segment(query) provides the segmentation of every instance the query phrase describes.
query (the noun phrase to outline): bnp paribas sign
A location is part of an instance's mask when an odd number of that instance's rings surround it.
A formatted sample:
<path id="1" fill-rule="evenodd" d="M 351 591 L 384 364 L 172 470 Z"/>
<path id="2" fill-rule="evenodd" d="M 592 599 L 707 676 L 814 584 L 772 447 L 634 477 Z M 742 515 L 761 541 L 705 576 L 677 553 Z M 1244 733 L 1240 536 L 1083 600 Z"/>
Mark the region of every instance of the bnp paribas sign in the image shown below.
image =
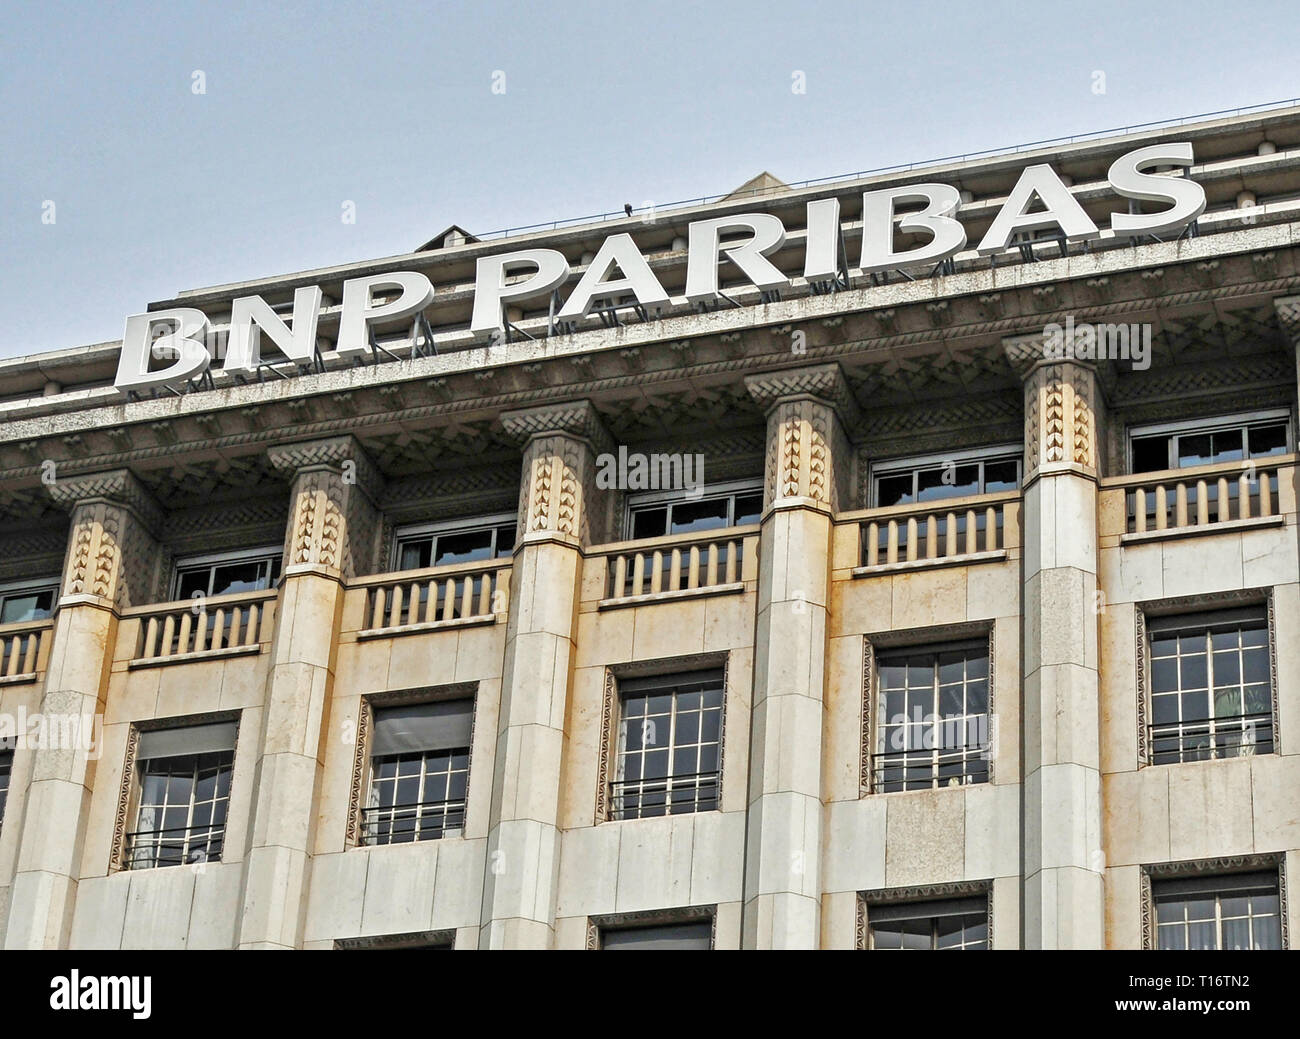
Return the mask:
<path id="1" fill-rule="evenodd" d="M 957 188 L 943 183 L 923 183 L 866 191 L 863 196 L 861 251 L 857 268 L 863 274 L 940 263 L 967 248 L 967 233 L 960 219 L 961 199 Z M 692 304 L 720 300 L 719 264 L 730 260 L 755 287 L 766 292 L 788 288 L 792 279 L 768 259 L 785 243 L 786 228 L 775 214 L 752 212 L 690 222 L 684 298 Z M 124 391 L 182 387 L 206 373 L 215 360 L 206 345 L 211 328 L 206 314 L 195 308 L 174 308 L 128 317 L 115 385 Z M 1202 186 L 1186 177 L 1162 175 L 1154 167 L 1188 167 L 1194 162 L 1191 143 L 1165 143 L 1133 150 L 1111 164 L 1107 182 L 1118 197 L 1163 206 L 1152 213 L 1114 212 L 1108 226 L 1117 236 L 1152 235 L 1183 229 L 1203 212 L 1206 202 Z M 222 370 L 247 376 L 260 367 L 263 341 L 269 341 L 285 360 L 309 366 L 318 358 L 317 332 L 324 294 L 318 285 L 297 288 L 288 321 L 257 294 L 233 299 Z M 976 248 L 979 255 L 993 256 L 1007 250 L 1016 234 L 1054 228 L 1070 243 L 1098 239 L 1102 232 L 1049 164 L 1027 166 Z M 372 356 L 371 328 L 416 318 L 432 303 L 435 289 L 425 274 L 399 271 L 344 280 L 336 344 L 330 355 L 351 363 Z M 656 314 L 672 301 L 629 233 L 610 234 L 561 304 L 556 320 L 576 324 L 618 301 L 633 299 L 647 314 Z M 570 281 L 568 259 L 558 250 L 533 247 L 478 258 L 470 331 L 488 338 L 505 329 L 504 307 L 552 294 Z M 808 202 L 803 277 L 811 282 L 832 279 L 842 270 L 840 200 L 833 198 Z M 895 231 L 923 236 L 923 244 L 897 250 Z"/>

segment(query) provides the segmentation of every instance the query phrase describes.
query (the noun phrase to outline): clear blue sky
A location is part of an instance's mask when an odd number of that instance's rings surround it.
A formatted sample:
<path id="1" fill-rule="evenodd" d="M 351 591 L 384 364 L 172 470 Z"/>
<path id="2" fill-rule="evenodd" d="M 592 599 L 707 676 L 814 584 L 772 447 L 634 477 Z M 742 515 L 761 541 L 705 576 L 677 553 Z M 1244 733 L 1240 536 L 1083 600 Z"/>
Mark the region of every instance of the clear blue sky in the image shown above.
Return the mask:
<path id="1" fill-rule="evenodd" d="M 0 4 L 0 357 L 120 338 L 125 316 L 185 289 L 407 252 L 453 221 L 474 232 L 731 190 L 763 168 L 788 181 L 1300 96 L 1300 4 L 1296 0 L 1049 3 L 701 2 L 425 2 L 421 3 L 257 4 Z M 355 224 L 340 219 L 345 200 L 356 206 Z M 806 76 L 806 94 L 791 91 L 795 71 Z M 1105 72 L 1105 94 L 1094 93 L 1094 71 Z M 504 72 L 505 93 L 492 92 L 496 72 Z M 195 71 L 202 71 L 206 93 L 194 93 Z"/>

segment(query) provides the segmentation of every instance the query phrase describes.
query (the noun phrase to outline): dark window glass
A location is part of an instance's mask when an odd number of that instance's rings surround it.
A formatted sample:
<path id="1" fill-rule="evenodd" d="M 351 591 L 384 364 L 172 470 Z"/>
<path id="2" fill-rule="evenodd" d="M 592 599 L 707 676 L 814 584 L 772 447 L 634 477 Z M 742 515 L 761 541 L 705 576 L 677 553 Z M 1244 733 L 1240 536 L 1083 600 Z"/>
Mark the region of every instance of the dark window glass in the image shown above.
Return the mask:
<path id="1" fill-rule="evenodd" d="M 197 593 L 214 596 L 266 590 L 271 587 L 280 572 L 281 559 L 278 554 L 255 559 L 241 560 L 181 568 L 178 572 L 176 597 L 177 601 L 191 598 Z"/>
<path id="2" fill-rule="evenodd" d="M 1258 458 L 1287 453 L 1287 429 L 1285 423 L 1251 426 L 1247 432 L 1250 457 Z"/>
<path id="3" fill-rule="evenodd" d="M 496 533 L 496 549 L 495 554 L 496 558 L 508 558 L 512 556 L 517 530 L 516 524 L 512 523 L 498 527 Z"/>
<path id="4" fill-rule="evenodd" d="M 915 501 L 914 488 L 914 474 L 908 473 L 904 475 L 886 476 L 880 478 L 877 485 L 877 506 L 882 507 L 909 504 Z"/>
<path id="5" fill-rule="evenodd" d="M 741 526 L 759 523 L 761 518 L 763 495 L 759 493 L 754 494 L 738 495 L 735 501 L 735 516 L 733 525 Z"/>
<path id="6" fill-rule="evenodd" d="M 493 558 L 493 529 L 455 534 L 445 534 L 438 537 L 435 556 L 432 565 L 437 566 L 457 564 Z"/>
<path id="7" fill-rule="evenodd" d="M 633 524 L 632 539 L 643 539 L 664 536 L 667 532 L 667 507 L 657 507 L 638 510 L 633 515 Z"/>
<path id="8" fill-rule="evenodd" d="M 433 544 L 432 538 L 401 543 L 398 564 L 398 570 L 422 569 L 430 566 Z"/>
<path id="9" fill-rule="evenodd" d="M 984 493 L 995 493 L 1013 490 L 1019 487 L 1019 462 L 1013 459 L 1001 461 L 985 463 Z"/>
<path id="10" fill-rule="evenodd" d="M 671 528 L 669 533 L 678 534 L 724 528 L 729 525 L 730 498 L 718 498 L 673 503 L 672 509 Z"/>
<path id="11" fill-rule="evenodd" d="M 1169 435 L 1138 437 L 1132 440 L 1132 472 L 1137 473 L 1161 471 L 1170 469 L 1169 454 Z"/>

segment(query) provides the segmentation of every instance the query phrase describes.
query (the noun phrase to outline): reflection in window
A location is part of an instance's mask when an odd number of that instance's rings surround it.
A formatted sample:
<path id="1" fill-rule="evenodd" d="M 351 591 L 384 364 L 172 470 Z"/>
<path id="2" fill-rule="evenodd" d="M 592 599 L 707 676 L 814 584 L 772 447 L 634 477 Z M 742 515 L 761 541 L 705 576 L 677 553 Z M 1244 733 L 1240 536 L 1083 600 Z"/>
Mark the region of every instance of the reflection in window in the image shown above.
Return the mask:
<path id="1" fill-rule="evenodd" d="M 697 499 L 680 497 L 673 500 L 630 505 L 630 539 L 636 540 L 755 524 L 760 521 L 762 509 L 762 492 L 758 489 L 739 489 L 731 492 L 705 495 Z"/>
<path id="2" fill-rule="evenodd" d="M 395 569 L 401 571 L 451 565 L 456 565 L 511 556 L 516 536 L 516 522 L 514 517 L 501 516 L 481 521 L 470 521 L 467 525 L 444 529 L 408 528 L 398 533 L 394 564 Z"/>
<path id="3" fill-rule="evenodd" d="M 1289 424 L 1284 419 L 1252 422 L 1244 421 L 1209 430 L 1199 427 L 1149 434 L 1135 434 L 1131 439 L 1132 473 L 1143 473 L 1214 464 L 1223 464 L 1286 454 L 1289 442 Z"/>
<path id="4" fill-rule="evenodd" d="M 920 503 L 981 494 L 1015 490 L 1019 487 L 1021 459 L 1018 453 L 985 458 L 943 459 L 913 465 L 906 463 L 892 463 L 877 472 L 875 479 L 875 507 L 884 507 Z"/>
<path id="5" fill-rule="evenodd" d="M 57 592 L 57 578 L 39 585 L 13 586 L 0 591 L 0 624 L 36 622 L 47 619 L 51 616 Z"/>
<path id="6" fill-rule="evenodd" d="M 179 601 L 193 598 L 197 595 L 214 596 L 262 591 L 271 588 L 280 573 L 282 550 L 278 547 L 269 547 L 253 553 L 219 559 L 182 562 L 177 565 L 174 599 Z"/>

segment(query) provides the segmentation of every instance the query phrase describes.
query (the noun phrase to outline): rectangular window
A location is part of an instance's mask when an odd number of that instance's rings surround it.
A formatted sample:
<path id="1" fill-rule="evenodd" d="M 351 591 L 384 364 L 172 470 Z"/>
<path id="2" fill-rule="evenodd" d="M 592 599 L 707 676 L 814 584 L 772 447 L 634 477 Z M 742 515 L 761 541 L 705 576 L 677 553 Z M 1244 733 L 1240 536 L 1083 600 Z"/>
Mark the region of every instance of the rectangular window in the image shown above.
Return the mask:
<path id="1" fill-rule="evenodd" d="M 962 452 L 893 461 L 873 466 L 873 506 L 879 508 L 928 502 L 1018 489 L 1021 477 L 1021 450 L 1015 446 L 992 451 Z"/>
<path id="2" fill-rule="evenodd" d="M 392 565 L 395 572 L 511 557 L 516 535 L 516 517 L 508 513 L 450 524 L 429 524 L 401 528 L 396 533 Z"/>
<path id="3" fill-rule="evenodd" d="M 126 835 L 125 869 L 140 869 L 220 860 L 224 839 L 237 728 L 234 720 L 140 732 L 137 750 L 138 805 L 135 830 Z"/>
<path id="4" fill-rule="evenodd" d="M 173 601 L 187 600 L 197 595 L 214 596 L 266 590 L 272 587 L 280 572 L 283 550 L 278 546 L 269 546 L 258 550 L 193 557 L 178 562 L 173 587 Z"/>
<path id="5" fill-rule="evenodd" d="M 872 788 L 878 793 L 988 782 L 989 730 L 989 643 L 985 639 L 933 647 L 886 651 L 877 654 L 877 736 Z"/>
<path id="6" fill-rule="evenodd" d="M 362 839 L 365 844 L 382 845 L 457 836 L 464 828 L 474 699 L 459 699 L 375 708 L 369 793 L 362 814 Z"/>
<path id="7" fill-rule="evenodd" d="M 627 529 L 629 541 L 757 524 L 762 516 L 762 485 L 754 480 L 735 484 L 714 486 L 695 498 L 686 497 L 683 491 L 653 493 L 633 496 L 629 500 Z"/>
<path id="8" fill-rule="evenodd" d="M 1267 613 L 1263 606 L 1148 620 L 1147 629 L 1150 651 L 1151 763 L 1165 764 L 1273 753 L 1273 702 Z"/>
<path id="9" fill-rule="evenodd" d="M 632 819 L 718 810 L 725 673 L 720 669 L 623 680 L 619 682 L 620 711 L 615 777 L 611 785 L 611 818 Z"/>
<path id="10" fill-rule="evenodd" d="M 0 624 L 25 623 L 46 620 L 51 616 L 57 596 L 58 578 L 52 578 L 46 581 L 0 586 Z"/>
<path id="11" fill-rule="evenodd" d="M 6 746 L 6 741 L 0 739 L 0 828 L 3 827 L 6 803 L 11 781 L 12 768 L 14 755 L 13 750 Z"/>
<path id="12" fill-rule="evenodd" d="M 623 928 L 603 926 L 600 930 L 600 949 L 610 951 L 693 950 L 710 950 L 712 942 L 712 924 L 710 920 L 683 923 Z"/>
<path id="13" fill-rule="evenodd" d="M 1157 949 L 1164 950 L 1282 950 L 1279 880 L 1276 870 L 1232 875 L 1151 881 L 1157 928 Z"/>
<path id="14" fill-rule="evenodd" d="M 867 912 L 870 936 L 870 948 L 878 950 L 987 950 L 989 946 L 987 896 L 869 906 Z"/>
<path id="15" fill-rule="evenodd" d="M 1131 473 L 1142 473 L 1265 458 L 1287 453 L 1291 443 L 1289 419 L 1285 411 L 1254 416 L 1238 416 L 1209 420 L 1193 424 L 1168 424 L 1135 429 L 1130 436 Z"/>

